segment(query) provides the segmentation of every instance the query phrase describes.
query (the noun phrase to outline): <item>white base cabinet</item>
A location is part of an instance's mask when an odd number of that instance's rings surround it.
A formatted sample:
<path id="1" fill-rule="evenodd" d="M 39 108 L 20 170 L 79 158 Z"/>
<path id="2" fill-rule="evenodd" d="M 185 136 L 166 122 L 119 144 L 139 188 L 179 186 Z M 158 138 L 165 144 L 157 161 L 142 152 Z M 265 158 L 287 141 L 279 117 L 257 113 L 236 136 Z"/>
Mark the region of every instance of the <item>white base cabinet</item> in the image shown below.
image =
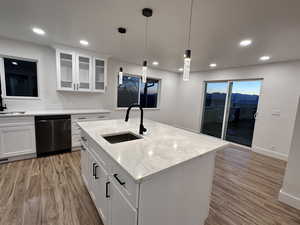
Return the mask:
<path id="1" fill-rule="evenodd" d="M 35 134 L 34 117 L 19 117 L 17 118 L 2 118 L 0 121 L 0 159 L 4 159 L 12 157 L 21 156 L 27 154 L 36 153 Z"/>
<path id="2" fill-rule="evenodd" d="M 166 225 L 170 224 L 175 225 L 203 225 L 208 215 L 210 198 L 214 168 L 215 152 L 211 152 L 199 157 L 175 166 L 150 177 L 136 182 L 131 176 L 98 145 L 82 131 L 81 135 L 82 141 L 81 159 L 82 175 L 83 179 L 98 211 L 105 225 Z"/>
<path id="3" fill-rule="evenodd" d="M 71 126 L 72 134 L 72 148 L 75 149 L 79 149 L 79 148 L 81 144 L 80 133 L 80 129 L 78 125 L 77 126 L 77 122 L 92 121 L 94 121 L 108 119 L 108 113 L 94 113 L 92 114 L 81 114 L 71 115 L 71 119 L 72 127 Z"/>

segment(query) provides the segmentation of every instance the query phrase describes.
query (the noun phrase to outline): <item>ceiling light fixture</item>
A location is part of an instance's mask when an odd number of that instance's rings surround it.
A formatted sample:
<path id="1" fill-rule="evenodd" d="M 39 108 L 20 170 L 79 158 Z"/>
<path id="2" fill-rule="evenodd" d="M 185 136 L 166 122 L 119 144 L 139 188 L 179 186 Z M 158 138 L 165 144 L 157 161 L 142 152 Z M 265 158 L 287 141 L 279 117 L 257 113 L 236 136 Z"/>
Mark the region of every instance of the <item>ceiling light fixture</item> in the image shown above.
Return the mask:
<path id="1" fill-rule="evenodd" d="M 12 64 L 16 66 L 18 66 L 18 63 L 15 61 L 13 61 Z"/>
<path id="2" fill-rule="evenodd" d="M 240 41 L 239 45 L 242 47 L 246 47 L 251 45 L 252 44 L 252 40 L 250 39 L 246 39 L 241 41 Z"/>
<path id="3" fill-rule="evenodd" d="M 84 46 L 88 46 L 89 44 L 90 43 L 86 40 L 80 40 L 80 44 Z"/>
<path id="4" fill-rule="evenodd" d="M 122 40 L 125 35 L 126 31 L 126 28 L 120 27 L 119 26 L 118 31 L 120 34 L 120 51 L 121 53 L 122 45 Z M 123 70 L 122 65 L 119 70 L 118 77 L 119 77 L 118 81 L 119 85 L 122 85 L 123 83 Z"/>
<path id="5" fill-rule="evenodd" d="M 265 56 L 261 56 L 259 59 L 261 60 L 259 61 L 267 61 L 271 59 L 271 57 L 266 55 Z"/>
<path id="6" fill-rule="evenodd" d="M 213 68 L 217 67 L 217 64 L 216 63 L 212 63 L 208 65 L 210 66 L 209 67 Z"/>
<path id="7" fill-rule="evenodd" d="M 154 61 L 153 60 L 152 65 L 157 66 L 159 65 L 159 62 L 158 61 Z"/>
<path id="8" fill-rule="evenodd" d="M 39 35 L 45 35 L 46 32 L 42 29 L 37 27 L 33 27 L 32 30 L 33 32 Z"/>
<path id="9" fill-rule="evenodd" d="M 182 72 L 183 70 L 183 68 L 179 68 L 178 71 Z"/>
<path id="10" fill-rule="evenodd" d="M 185 50 L 184 59 L 183 77 L 183 80 L 188 82 L 190 73 L 191 57 L 190 41 L 191 37 L 191 28 L 192 24 L 193 0 L 191 0 L 190 8 L 189 23 L 188 30 L 187 45 L 187 49 Z"/>
<path id="11" fill-rule="evenodd" d="M 148 39 L 148 18 L 153 16 L 153 10 L 149 8 L 145 8 L 142 10 L 142 14 L 145 18 L 146 16 L 145 33 L 145 54 L 144 52 L 145 60 L 143 61 L 142 74 L 142 82 L 145 83 L 146 83 L 147 77 L 148 68 L 147 65 L 147 55 Z"/>

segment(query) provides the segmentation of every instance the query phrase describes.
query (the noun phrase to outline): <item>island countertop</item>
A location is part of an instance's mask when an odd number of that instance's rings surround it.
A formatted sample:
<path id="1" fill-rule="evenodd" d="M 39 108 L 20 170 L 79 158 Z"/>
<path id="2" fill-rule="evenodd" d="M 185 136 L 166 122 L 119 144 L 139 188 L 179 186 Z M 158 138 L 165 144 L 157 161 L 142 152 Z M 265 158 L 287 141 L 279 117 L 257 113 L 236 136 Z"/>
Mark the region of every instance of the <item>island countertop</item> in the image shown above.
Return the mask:
<path id="1" fill-rule="evenodd" d="M 114 144 L 108 142 L 102 137 L 107 135 L 127 132 L 131 132 L 138 135 L 138 132 L 140 120 L 134 118 L 126 122 L 122 119 L 114 120 L 83 122 L 78 122 L 78 124 L 83 131 L 91 138 L 137 182 L 148 177 L 174 166 L 192 159 L 214 151 L 226 148 L 229 144 L 228 142 L 209 136 L 195 133 L 150 120 L 145 120 L 144 125 L 147 131 L 140 139 Z"/>

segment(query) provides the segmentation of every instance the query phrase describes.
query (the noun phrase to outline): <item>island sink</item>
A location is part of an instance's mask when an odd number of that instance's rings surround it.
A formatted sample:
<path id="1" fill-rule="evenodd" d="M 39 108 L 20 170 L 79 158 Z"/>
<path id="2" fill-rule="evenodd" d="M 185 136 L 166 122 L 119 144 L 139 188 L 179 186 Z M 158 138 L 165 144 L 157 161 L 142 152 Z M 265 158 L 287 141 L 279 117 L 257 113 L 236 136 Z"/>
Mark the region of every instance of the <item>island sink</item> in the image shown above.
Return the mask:
<path id="1" fill-rule="evenodd" d="M 130 141 L 135 140 L 143 138 L 141 137 L 136 135 L 130 132 L 125 132 L 127 133 L 121 133 L 109 135 L 103 135 L 102 137 L 107 141 L 112 144 L 116 144 L 118 143 Z"/>

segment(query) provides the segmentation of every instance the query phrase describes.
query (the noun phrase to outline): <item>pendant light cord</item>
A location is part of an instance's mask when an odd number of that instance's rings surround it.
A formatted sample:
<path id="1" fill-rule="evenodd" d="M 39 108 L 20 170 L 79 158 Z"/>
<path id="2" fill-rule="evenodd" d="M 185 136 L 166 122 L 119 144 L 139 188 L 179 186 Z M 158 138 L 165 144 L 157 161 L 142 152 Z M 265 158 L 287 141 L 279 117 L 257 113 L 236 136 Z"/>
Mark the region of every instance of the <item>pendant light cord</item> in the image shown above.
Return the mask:
<path id="1" fill-rule="evenodd" d="M 188 33 L 188 49 L 190 49 L 191 32 L 192 20 L 193 4 L 194 0 L 191 0 L 190 11 L 189 23 L 189 27 L 188 30 L 189 28 Z"/>
<path id="2" fill-rule="evenodd" d="M 146 61 L 147 55 L 148 41 L 148 17 L 146 18 L 145 31 L 145 47 L 144 52 L 145 50 L 144 55 Z"/>

